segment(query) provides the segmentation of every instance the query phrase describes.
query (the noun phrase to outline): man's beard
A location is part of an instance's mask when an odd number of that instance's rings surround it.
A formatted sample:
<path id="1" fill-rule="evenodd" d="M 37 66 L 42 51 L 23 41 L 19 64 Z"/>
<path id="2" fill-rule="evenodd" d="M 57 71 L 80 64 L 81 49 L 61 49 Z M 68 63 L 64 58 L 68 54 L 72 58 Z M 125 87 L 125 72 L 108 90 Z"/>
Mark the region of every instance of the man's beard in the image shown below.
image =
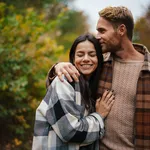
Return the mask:
<path id="1" fill-rule="evenodd" d="M 120 50 L 121 49 L 121 45 L 120 44 L 114 45 L 110 44 L 108 45 L 104 44 L 102 47 L 102 52 L 104 53 L 109 52 L 113 53 Z"/>

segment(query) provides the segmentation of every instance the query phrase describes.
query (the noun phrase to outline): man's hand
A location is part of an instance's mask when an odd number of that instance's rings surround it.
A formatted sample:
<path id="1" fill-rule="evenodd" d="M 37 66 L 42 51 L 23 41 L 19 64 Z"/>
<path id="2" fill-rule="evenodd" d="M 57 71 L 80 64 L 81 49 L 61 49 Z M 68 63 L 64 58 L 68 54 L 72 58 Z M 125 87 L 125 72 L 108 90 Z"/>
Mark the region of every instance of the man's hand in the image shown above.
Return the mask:
<path id="1" fill-rule="evenodd" d="M 62 62 L 58 63 L 55 67 L 55 72 L 61 81 L 63 81 L 62 75 L 64 74 L 67 79 L 71 82 L 73 81 L 74 78 L 74 81 L 78 82 L 79 81 L 78 77 L 80 76 L 79 71 L 75 68 L 77 67 L 73 66 L 70 62 Z"/>

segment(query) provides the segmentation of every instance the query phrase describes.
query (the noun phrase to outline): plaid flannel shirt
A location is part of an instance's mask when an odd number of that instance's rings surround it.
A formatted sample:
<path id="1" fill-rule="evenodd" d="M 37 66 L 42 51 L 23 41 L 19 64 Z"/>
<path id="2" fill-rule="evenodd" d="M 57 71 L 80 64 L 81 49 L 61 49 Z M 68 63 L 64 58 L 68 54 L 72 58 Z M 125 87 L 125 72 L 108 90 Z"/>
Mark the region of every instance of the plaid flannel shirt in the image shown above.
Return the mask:
<path id="1" fill-rule="evenodd" d="M 81 99 L 79 83 L 75 83 L 75 90 L 73 87 L 66 79 L 62 82 L 56 77 L 53 81 L 49 87 L 45 97 L 40 104 L 36 111 L 36 116 L 34 130 L 34 135 L 33 139 L 32 150 L 77 150 L 81 149 L 82 150 L 86 149 L 91 150 L 99 150 L 99 139 L 103 137 L 104 133 L 104 125 L 103 120 L 99 114 L 94 113 L 87 115 L 84 105 L 81 103 Z"/>
<path id="2" fill-rule="evenodd" d="M 134 128 L 134 139 L 135 149 L 138 150 L 150 150 L 150 54 L 145 46 L 144 46 L 140 44 L 133 44 L 136 50 L 137 50 L 143 54 L 144 54 L 144 63 L 138 79 L 137 86 L 136 96 L 135 105 L 135 109 Z M 100 78 L 99 84 L 98 95 L 101 95 L 104 91 L 106 89 L 111 89 L 112 85 L 113 71 L 113 59 L 110 54 L 106 56 L 102 72 Z"/>

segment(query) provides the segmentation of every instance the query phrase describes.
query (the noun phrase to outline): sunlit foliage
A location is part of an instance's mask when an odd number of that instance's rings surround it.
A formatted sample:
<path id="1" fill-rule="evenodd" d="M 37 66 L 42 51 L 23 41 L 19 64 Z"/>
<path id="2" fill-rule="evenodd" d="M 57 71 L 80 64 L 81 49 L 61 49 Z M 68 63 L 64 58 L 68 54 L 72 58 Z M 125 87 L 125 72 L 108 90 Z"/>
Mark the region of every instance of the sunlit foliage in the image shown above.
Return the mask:
<path id="1" fill-rule="evenodd" d="M 8 3 L 0 3 L 0 113 L 0 149 L 29 150 L 31 149 L 33 131 L 33 127 L 35 114 L 35 110 L 46 92 L 45 83 L 46 76 L 48 71 L 53 64 L 59 61 L 63 61 L 68 60 L 68 49 L 71 43 L 79 34 L 84 33 L 87 29 L 86 18 L 82 13 L 79 18 L 77 16 L 82 12 L 77 12 L 69 9 L 69 8 L 58 1 L 53 4 L 58 7 L 60 3 L 60 9 L 53 14 L 49 15 L 50 7 L 42 7 L 40 11 L 33 7 L 21 6 L 22 10 L 16 7 L 13 1 L 12 6 L 9 0 Z M 70 20 L 75 19 L 73 18 L 78 18 L 76 21 L 79 22 L 80 18 L 84 18 L 82 25 L 82 30 L 77 30 L 80 26 L 80 24 L 75 26 L 71 25 L 67 26 Z M 65 25 L 68 29 L 66 32 Z M 69 42 L 66 41 L 68 36 Z"/>
<path id="2" fill-rule="evenodd" d="M 135 25 L 135 31 L 134 38 L 134 42 L 138 42 L 144 44 L 149 50 L 150 52 L 150 41 L 149 43 L 150 39 L 150 4 L 149 6 L 146 10 L 144 15 L 138 19 Z"/>

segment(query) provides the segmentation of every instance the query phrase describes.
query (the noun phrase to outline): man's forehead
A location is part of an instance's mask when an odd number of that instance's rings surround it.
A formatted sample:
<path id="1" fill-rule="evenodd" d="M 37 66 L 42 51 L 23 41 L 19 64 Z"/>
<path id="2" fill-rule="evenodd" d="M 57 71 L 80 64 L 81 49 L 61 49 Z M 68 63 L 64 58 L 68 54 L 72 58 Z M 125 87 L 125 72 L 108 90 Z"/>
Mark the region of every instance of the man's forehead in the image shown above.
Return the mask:
<path id="1" fill-rule="evenodd" d="M 110 22 L 106 19 L 102 17 L 100 17 L 97 22 L 96 29 L 109 27 L 113 27 L 111 23 L 112 22 Z"/>

